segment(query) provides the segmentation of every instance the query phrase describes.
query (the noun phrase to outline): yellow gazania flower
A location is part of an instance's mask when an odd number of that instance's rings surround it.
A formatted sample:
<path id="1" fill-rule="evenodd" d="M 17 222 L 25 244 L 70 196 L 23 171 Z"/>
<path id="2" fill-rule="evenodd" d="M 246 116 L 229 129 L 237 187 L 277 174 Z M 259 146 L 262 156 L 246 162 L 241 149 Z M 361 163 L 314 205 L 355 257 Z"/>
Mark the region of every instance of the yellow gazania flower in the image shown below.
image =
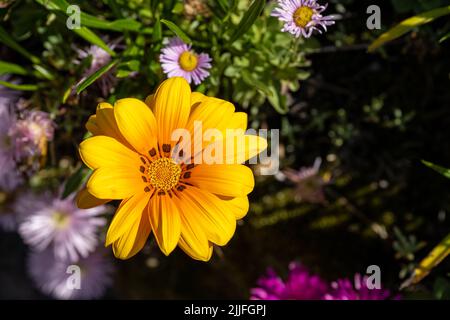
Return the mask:
<path id="1" fill-rule="evenodd" d="M 94 171 L 87 183 L 86 188 L 79 193 L 77 201 L 80 208 L 88 208 L 116 199 L 122 200 L 107 233 L 105 246 L 112 245 L 115 256 L 121 259 L 129 258 L 141 250 L 152 230 L 158 244 L 164 254 L 169 255 L 177 245 L 192 258 L 207 261 L 211 258 L 213 244 L 223 246 L 232 238 L 236 227 L 236 220 L 246 216 L 249 205 L 247 196 L 254 187 L 253 171 L 241 164 L 179 164 L 171 158 L 171 152 L 178 143 L 171 141 L 171 133 L 178 128 L 185 128 L 194 136 L 194 121 L 202 121 L 203 130 L 214 128 L 223 132 L 227 129 L 247 129 L 247 114 L 236 111 L 231 103 L 191 91 L 189 85 L 183 78 L 175 77 L 163 82 L 154 95 L 149 96 L 145 102 L 131 98 L 118 100 L 113 106 L 102 102 L 97 108 L 96 114 L 90 117 L 86 125 L 87 129 L 94 135 L 81 143 L 79 149 L 83 162 Z M 256 155 L 267 147 L 266 140 L 256 136 L 244 135 L 245 160 Z M 239 149 L 231 156 L 239 158 Z M 203 148 L 209 144 L 203 143 Z"/>

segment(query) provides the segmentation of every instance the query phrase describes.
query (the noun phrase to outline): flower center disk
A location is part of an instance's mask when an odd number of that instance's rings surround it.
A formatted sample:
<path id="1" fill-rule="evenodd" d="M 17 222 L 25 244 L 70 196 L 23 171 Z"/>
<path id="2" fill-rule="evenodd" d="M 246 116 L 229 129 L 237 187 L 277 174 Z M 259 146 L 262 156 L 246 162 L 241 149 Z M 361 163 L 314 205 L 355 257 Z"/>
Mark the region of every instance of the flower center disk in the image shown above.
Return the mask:
<path id="1" fill-rule="evenodd" d="M 177 164 L 171 159 L 167 158 L 160 158 L 150 164 L 148 171 L 150 182 L 156 189 L 160 189 L 166 191 L 173 189 L 178 183 L 181 173 L 181 167 Z"/>
<path id="2" fill-rule="evenodd" d="M 314 14 L 314 10 L 309 7 L 306 6 L 302 6 L 295 10 L 295 11 L 293 15 L 293 19 L 296 25 L 299 27 L 305 28 L 310 21 L 312 21 L 312 17 Z"/>
<path id="3" fill-rule="evenodd" d="M 186 51 L 182 53 L 179 58 L 179 63 L 181 67 L 184 71 L 192 71 L 196 68 L 198 64 L 198 60 L 197 56 L 193 53 L 189 51 Z"/>

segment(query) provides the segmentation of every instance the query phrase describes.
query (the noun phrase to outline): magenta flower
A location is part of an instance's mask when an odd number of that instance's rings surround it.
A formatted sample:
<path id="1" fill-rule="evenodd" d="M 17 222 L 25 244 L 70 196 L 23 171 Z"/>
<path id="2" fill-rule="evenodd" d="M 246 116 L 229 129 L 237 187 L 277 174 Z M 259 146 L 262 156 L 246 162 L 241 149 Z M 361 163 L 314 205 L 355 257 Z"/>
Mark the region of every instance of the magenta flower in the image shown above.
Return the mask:
<path id="1" fill-rule="evenodd" d="M 53 248 L 53 251 L 57 259 L 75 262 L 81 257 L 87 257 L 90 252 L 94 251 L 99 241 L 98 234 L 99 228 L 105 226 L 106 220 L 99 216 L 106 211 L 105 205 L 89 209 L 78 209 L 74 201 L 74 195 L 70 196 L 63 200 L 48 193 L 44 194 L 36 195 L 31 194 L 17 202 L 15 209 L 16 213 L 26 216 L 20 224 L 19 229 L 19 233 L 22 237 L 25 243 L 29 245 L 37 251 L 43 251 L 49 247 Z"/>
<path id="2" fill-rule="evenodd" d="M 301 37 L 308 38 L 312 35 L 313 31 L 317 30 L 319 33 L 323 33 L 320 27 L 325 31 L 327 31 L 327 26 L 335 25 L 335 18 L 332 16 L 322 16 L 322 12 L 326 10 L 327 5 L 321 6 L 323 5 L 318 4 L 316 0 L 278 0 L 277 6 L 270 15 L 276 17 L 281 21 L 285 23 L 281 31 L 290 33 L 297 38 Z"/>
<path id="3" fill-rule="evenodd" d="M 359 273 L 354 276 L 354 283 L 349 279 L 340 279 L 331 283 L 331 289 L 329 293 L 325 294 L 324 300 L 383 300 L 392 299 L 396 300 L 400 299 L 400 296 L 396 296 L 392 297 L 390 291 L 382 288 L 378 289 L 370 289 L 368 286 L 368 277 L 366 276 L 362 277 Z"/>
<path id="4" fill-rule="evenodd" d="M 15 125 L 10 128 L 9 133 L 10 139 L 13 140 L 14 152 L 16 160 L 21 161 L 28 158 L 38 157 L 47 153 L 47 143 L 52 140 L 53 140 L 55 125 L 49 114 L 43 111 L 31 110 L 32 111 L 24 110 L 18 119 L 15 124 Z"/>
<path id="5" fill-rule="evenodd" d="M 210 63 L 212 60 L 207 53 L 203 53 L 197 54 L 191 50 L 191 45 L 186 44 L 179 38 L 175 37 L 170 39 L 167 45 L 161 50 L 160 60 L 164 73 L 169 77 L 183 77 L 190 83 L 193 81 L 195 85 L 199 85 L 203 80 L 209 76 L 209 72 L 207 70 L 212 67 Z"/>
<path id="6" fill-rule="evenodd" d="M 259 287 L 251 289 L 251 300 L 320 300 L 327 291 L 327 284 L 319 276 L 310 274 L 306 268 L 296 263 L 291 263 L 289 266 L 290 273 L 286 281 L 283 281 L 273 270 L 269 269 L 266 276 L 263 277 L 258 280 L 258 285 Z"/>
<path id="7" fill-rule="evenodd" d="M 40 290 L 44 293 L 57 299 L 93 299 L 102 297 L 107 289 L 112 283 L 113 266 L 104 249 L 99 249 L 85 257 L 80 259 L 76 264 L 57 259 L 51 250 L 46 250 L 42 252 L 32 252 L 28 258 L 28 271 L 32 279 Z M 72 282 L 70 278 L 75 275 L 76 270 L 79 270 L 80 281 L 78 287 L 76 281 Z"/>

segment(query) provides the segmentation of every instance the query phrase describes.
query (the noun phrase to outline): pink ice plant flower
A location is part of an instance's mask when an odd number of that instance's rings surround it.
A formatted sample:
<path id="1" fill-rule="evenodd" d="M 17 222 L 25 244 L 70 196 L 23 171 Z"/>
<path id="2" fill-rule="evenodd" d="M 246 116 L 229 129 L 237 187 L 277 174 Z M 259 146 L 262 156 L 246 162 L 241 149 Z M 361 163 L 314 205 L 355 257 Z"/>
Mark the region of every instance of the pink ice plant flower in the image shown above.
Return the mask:
<path id="1" fill-rule="evenodd" d="M 164 72 L 169 78 L 174 77 L 184 77 L 189 83 L 194 82 L 195 85 L 198 85 L 209 76 L 209 69 L 212 67 L 211 62 L 212 60 L 207 53 L 203 53 L 197 54 L 192 50 L 191 45 L 185 44 L 179 37 L 169 39 L 168 43 L 162 50 L 160 56 L 160 61 Z"/>
<path id="2" fill-rule="evenodd" d="M 60 196 L 55 196 L 51 193 L 43 194 L 31 194 L 17 203 L 15 210 L 18 214 L 25 216 L 19 227 L 19 233 L 26 244 L 36 251 L 43 251 L 51 247 L 57 259 L 75 262 L 80 259 L 88 256 L 90 252 L 94 251 L 99 241 L 98 232 L 101 227 L 105 226 L 106 222 L 106 218 L 99 216 L 108 210 L 104 205 L 89 209 L 80 209 L 75 205 L 74 194 L 62 200 Z"/>

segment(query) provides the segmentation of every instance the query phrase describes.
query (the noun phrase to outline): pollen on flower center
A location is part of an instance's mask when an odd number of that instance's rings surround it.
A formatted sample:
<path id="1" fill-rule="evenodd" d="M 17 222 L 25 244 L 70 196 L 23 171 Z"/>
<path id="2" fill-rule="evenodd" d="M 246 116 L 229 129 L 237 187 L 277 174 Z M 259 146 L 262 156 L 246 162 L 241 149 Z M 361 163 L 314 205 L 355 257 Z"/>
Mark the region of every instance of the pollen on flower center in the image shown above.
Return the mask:
<path id="1" fill-rule="evenodd" d="M 157 189 L 167 191 L 175 187 L 178 183 L 180 177 L 181 171 L 181 167 L 172 160 L 168 158 L 161 158 L 151 163 L 148 169 L 148 174 L 150 178 L 150 183 Z"/>
<path id="2" fill-rule="evenodd" d="M 295 24 L 299 27 L 305 28 L 312 19 L 312 17 L 314 14 L 314 10 L 311 8 L 307 6 L 302 6 L 295 10 L 293 17 Z"/>
<path id="3" fill-rule="evenodd" d="M 179 63 L 181 68 L 185 71 L 192 71 L 196 68 L 198 64 L 198 60 L 197 56 L 193 53 L 189 51 L 185 51 L 180 55 L 179 59 Z"/>

